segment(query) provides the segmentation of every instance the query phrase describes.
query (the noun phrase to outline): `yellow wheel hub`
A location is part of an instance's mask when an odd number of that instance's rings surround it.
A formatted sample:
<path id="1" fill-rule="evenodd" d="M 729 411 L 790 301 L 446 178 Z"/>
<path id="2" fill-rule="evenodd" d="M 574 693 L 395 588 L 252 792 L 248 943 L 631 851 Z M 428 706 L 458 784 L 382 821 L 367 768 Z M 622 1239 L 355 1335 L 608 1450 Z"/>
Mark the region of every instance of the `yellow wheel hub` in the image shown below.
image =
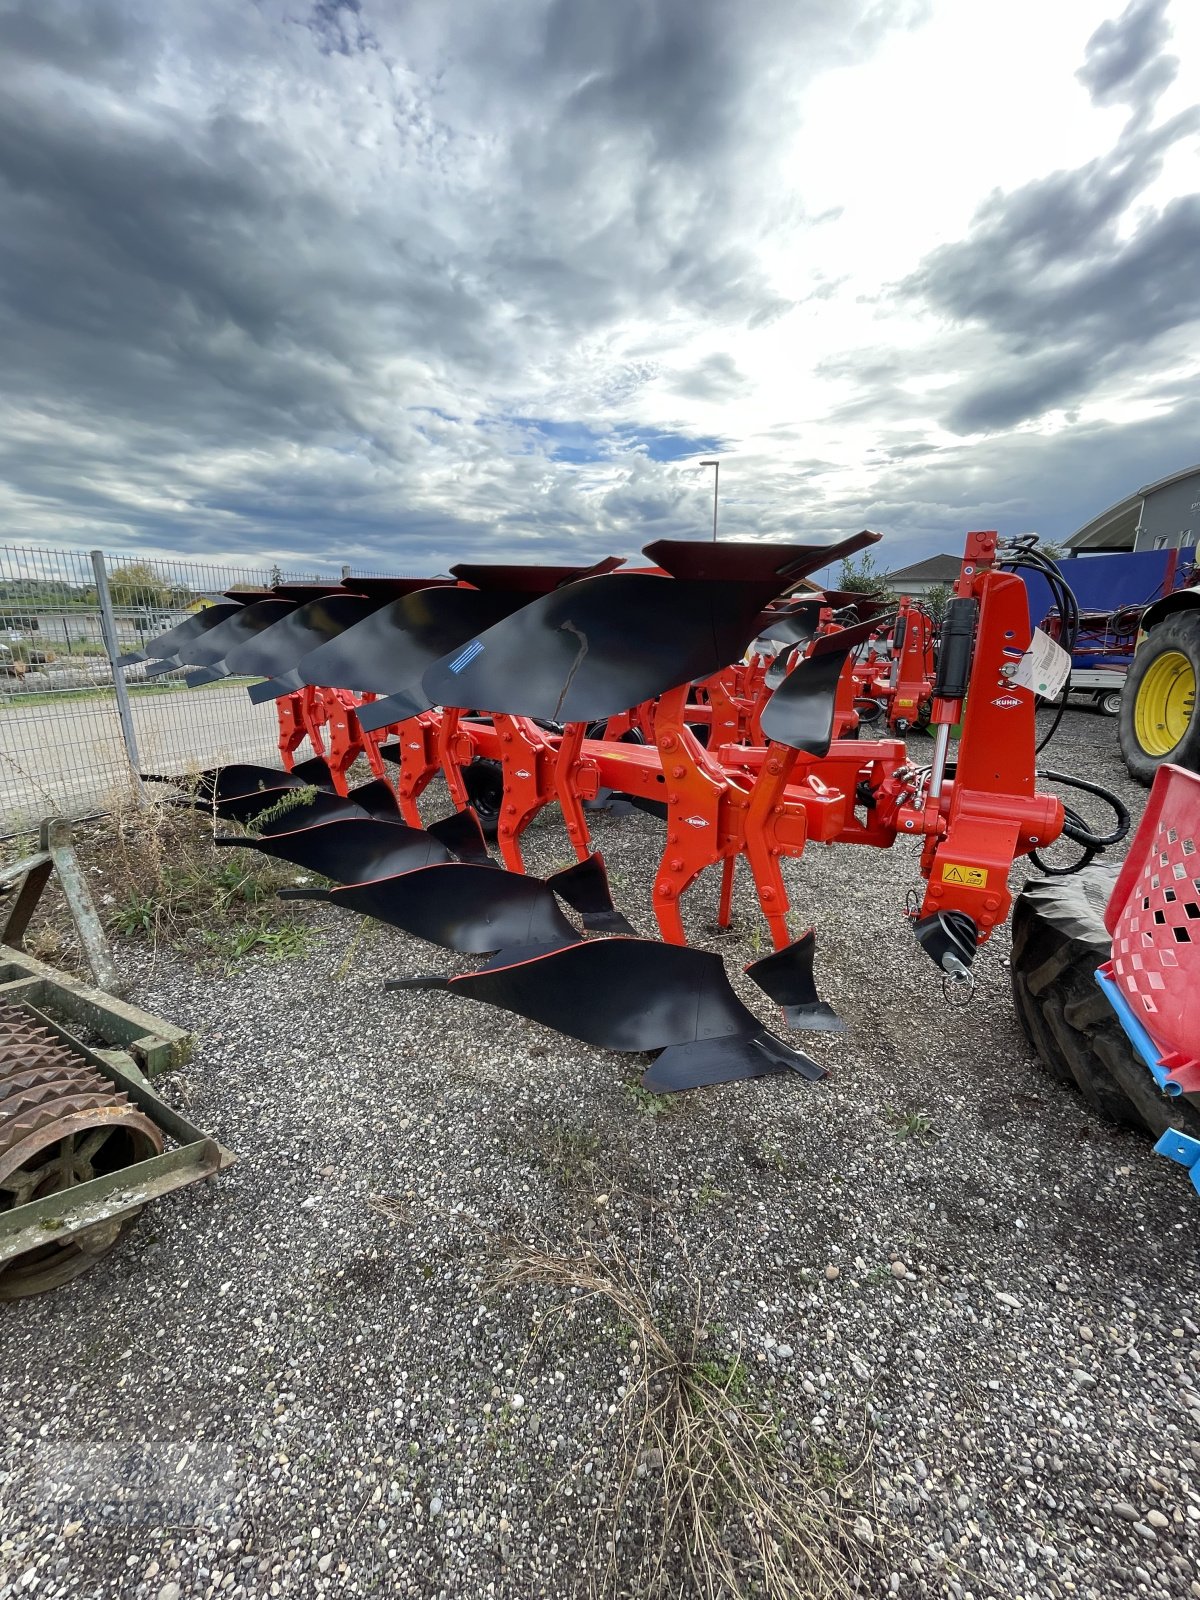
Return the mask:
<path id="1" fill-rule="evenodd" d="M 1135 729 L 1138 741 L 1144 751 L 1154 757 L 1163 757 L 1175 748 L 1186 734 L 1194 711 L 1197 684 L 1196 673 L 1186 655 L 1171 649 L 1163 653 L 1149 668 L 1137 693 L 1134 710 Z"/>

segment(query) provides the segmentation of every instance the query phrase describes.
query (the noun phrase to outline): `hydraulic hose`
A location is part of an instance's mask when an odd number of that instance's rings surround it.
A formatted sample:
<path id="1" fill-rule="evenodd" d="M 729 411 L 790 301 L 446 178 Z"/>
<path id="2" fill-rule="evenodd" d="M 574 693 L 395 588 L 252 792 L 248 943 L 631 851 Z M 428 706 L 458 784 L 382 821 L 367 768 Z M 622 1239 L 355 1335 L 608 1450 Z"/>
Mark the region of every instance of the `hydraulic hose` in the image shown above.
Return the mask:
<path id="1" fill-rule="evenodd" d="M 1112 810 L 1116 819 L 1116 825 L 1111 833 L 1104 835 L 1096 833 L 1082 816 L 1070 806 L 1064 805 L 1064 835 L 1082 847 L 1083 853 L 1077 861 L 1066 867 L 1051 866 L 1035 851 L 1030 852 L 1030 860 L 1045 876 L 1065 876 L 1083 870 L 1102 849 L 1119 842 L 1126 836 L 1132 823 L 1128 810 L 1118 796 L 1101 786 L 1080 778 L 1049 769 L 1038 769 L 1037 777 L 1094 795 L 1105 802 Z"/>
<path id="2" fill-rule="evenodd" d="M 1061 620 L 1063 630 L 1062 645 L 1072 657 L 1077 643 L 1079 627 L 1079 608 L 1075 595 L 1055 563 L 1036 548 L 1037 536 L 1032 534 L 1018 538 L 1009 551 L 1000 553 L 998 565 L 1006 570 L 1023 569 L 1038 573 L 1049 587 Z M 1070 688 L 1070 675 L 1069 671 L 1053 721 L 1037 747 L 1038 754 L 1047 746 L 1057 731 L 1067 704 Z"/>

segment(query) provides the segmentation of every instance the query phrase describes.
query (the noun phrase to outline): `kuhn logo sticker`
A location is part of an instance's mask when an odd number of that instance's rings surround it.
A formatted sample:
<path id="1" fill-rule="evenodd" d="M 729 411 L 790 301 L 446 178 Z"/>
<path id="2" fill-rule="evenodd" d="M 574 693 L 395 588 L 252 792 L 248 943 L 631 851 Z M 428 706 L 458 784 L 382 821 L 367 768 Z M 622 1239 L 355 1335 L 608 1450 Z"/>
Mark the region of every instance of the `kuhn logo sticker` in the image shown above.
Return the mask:
<path id="1" fill-rule="evenodd" d="M 992 705 L 1002 709 L 1011 709 L 1019 707 L 1022 703 L 1021 699 L 1017 696 L 1012 694 L 1003 694 L 994 698 L 991 702 Z"/>
<path id="2" fill-rule="evenodd" d="M 696 828 L 702 828 L 707 826 L 707 819 L 697 816 L 693 816 L 684 819 L 688 824 Z"/>

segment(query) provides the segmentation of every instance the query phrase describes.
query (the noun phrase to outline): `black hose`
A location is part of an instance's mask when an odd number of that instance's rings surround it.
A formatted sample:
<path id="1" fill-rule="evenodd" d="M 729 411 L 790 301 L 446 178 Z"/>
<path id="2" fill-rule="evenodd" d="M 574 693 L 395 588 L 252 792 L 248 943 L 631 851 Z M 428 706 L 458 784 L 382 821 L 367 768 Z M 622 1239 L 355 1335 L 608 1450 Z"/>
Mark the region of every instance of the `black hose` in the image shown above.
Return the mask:
<path id="1" fill-rule="evenodd" d="M 1045 876 L 1066 876 L 1082 870 L 1106 847 L 1120 842 L 1127 834 L 1131 825 L 1130 813 L 1118 796 L 1101 786 L 1074 776 L 1048 769 L 1039 769 L 1036 777 L 1095 795 L 1110 806 L 1116 818 L 1116 826 L 1110 834 L 1101 835 L 1094 832 L 1085 819 L 1071 807 L 1064 805 L 1064 820 L 1063 835 L 1082 847 L 1083 853 L 1077 861 L 1066 867 L 1051 866 L 1035 851 L 1030 852 L 1030 860 Z"/>
<path id="2" fill-rule="evenodd" d="M 1076 597 L 1058 567 L 1036 547 L 1037 535 L 1031 534 L 1018 538 L 1012 547 L 1012 553 L 1001 556 L 998 565 L 1005 570 L 1025 569 L 1041 575 L 1049 587 L 1063 626 L 1062 645 L 1072 657 L 1077 643 L 1079 627 L 1079 607 Z M 1066 708 L 1070 690 L 1071 677 L 1069 671 L 1050 727 L 1036 746 L 1036 753 L 1040 753 L 1049 743 L 1057 731 Z"/>
<path id="3" fill-rule="evenodd" d="M 1049 769 L 1038 769 L 1037 777 L 1062 784 L 1096 796 L 1110 806 L 1117 820 L 1117 825 L 1111 834 L 1102 836 L 1092 833 L 1082 824 L 1084 832 L 1068 835 L 1079 842 L 1093 845 L 1099 849 L 1120 842 L 1127 834 L 1131 825 L 1130 813 L 1118 796 L 1099 785 L 1072 775 L 1065 774 Z"/>

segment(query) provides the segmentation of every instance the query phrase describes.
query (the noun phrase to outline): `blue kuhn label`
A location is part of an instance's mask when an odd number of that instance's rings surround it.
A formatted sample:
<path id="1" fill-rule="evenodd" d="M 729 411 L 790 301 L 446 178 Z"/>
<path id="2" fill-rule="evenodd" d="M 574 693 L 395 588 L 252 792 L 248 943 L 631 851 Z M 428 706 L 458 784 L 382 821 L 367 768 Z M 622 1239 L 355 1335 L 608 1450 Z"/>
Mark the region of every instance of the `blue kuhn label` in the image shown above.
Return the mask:
<path id="1" fill-rule="evenodd" d="M 452 674 L 459 675 L 484 649 L 482 642 L 477 639 L 466 646 L 449 664 L 449 669 Z"/>

